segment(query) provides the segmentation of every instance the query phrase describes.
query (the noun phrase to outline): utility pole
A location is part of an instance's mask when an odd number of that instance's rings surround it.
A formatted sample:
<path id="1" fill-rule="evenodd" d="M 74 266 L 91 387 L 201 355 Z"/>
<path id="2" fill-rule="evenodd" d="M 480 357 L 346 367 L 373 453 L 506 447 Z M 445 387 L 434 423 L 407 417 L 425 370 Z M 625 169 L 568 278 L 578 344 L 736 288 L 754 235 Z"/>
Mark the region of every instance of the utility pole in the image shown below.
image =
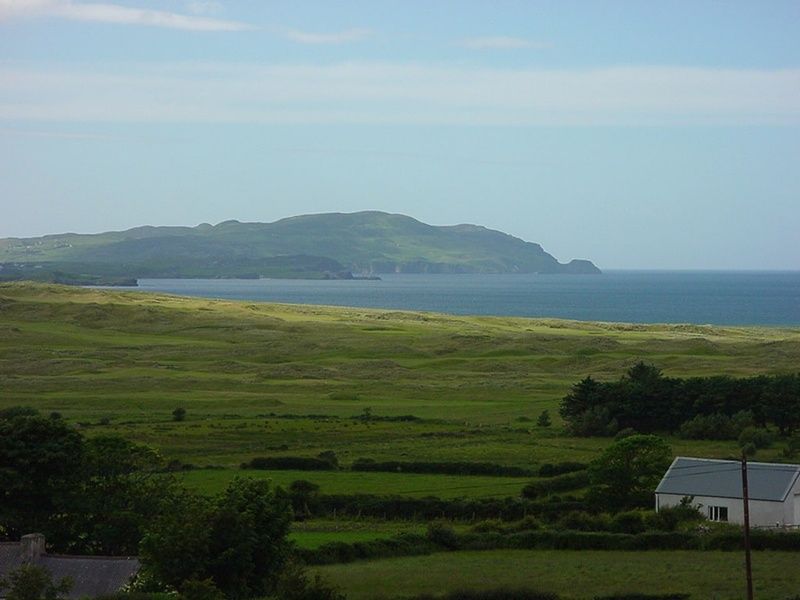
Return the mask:
<path id="1" fill-rule="evenodd" d="M 747 585 L 747 600 L 753 600 L 753 589 L 751 559 L 750 529 L 749 516 L 749 496 L 748 487 L 747 458 L 746 454 L 743 450 L 742 455 L 742 479 L 743 501 L 744 529 L 744 541 Z"/>

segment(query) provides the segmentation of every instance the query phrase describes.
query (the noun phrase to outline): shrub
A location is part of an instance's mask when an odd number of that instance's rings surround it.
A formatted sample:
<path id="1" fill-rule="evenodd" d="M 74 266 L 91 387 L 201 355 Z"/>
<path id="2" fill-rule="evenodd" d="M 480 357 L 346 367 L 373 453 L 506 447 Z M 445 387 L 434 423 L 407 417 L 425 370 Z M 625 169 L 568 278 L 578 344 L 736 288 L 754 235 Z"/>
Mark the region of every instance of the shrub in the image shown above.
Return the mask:
<path id="1" fill-rule="evenodd" d="M 617 594 L 605 596 L 595 596 L 594 600 L 685 600 L 690 598 L 689 594 L 680 593 L 668 594 L 650 594 L 634 593 L 632 594 Z"/>
<path id="2" fill-rule="evenodd" d="M 639 511 L 627 511 L 618 513 L 611 518 L 611 531 L 619 533 L 627 533 L 634 534 L 643 532 L 645 529 L 643 514 Z"/>
<path id="3" fill-rule="evenodd" d="M 541 427 L 550 427 L 552 423 L 549 414 L 549 410 L 543 410 L 537 419 L 537 425 Z"/>
<path id="4" fill-rule="evenodd" d="M 10 573 L 4 578 L 0 578 L 0 590 L 7 590 L 4 594 L 5 600 L 59 600 L 67 595 L 74 585 L 74 581 L 69 577 L 62 578 L 58 583 L 54 582 L 50 573 L 42 567 L 34 565 L 22 565 Z"/>
<path id="5" fill-rule="evenodd" d="M 583 511 L 571 511 L 562 517 L 558 522 L 558 528 L 563 530 L 584 531 L 607 531 L 610 527 L 610 523 L 607 516 L 603 515 L 593 515 Z"/>
<path id="6" fill-rule="evenodd" d="M 554 463 L 543 463 L 539 468 L 538 473 L 539 477 L 551 477 L 577 471 L 587 470 L 588 466 L 586 463 L 570 461 L 564 461 L 566 462 Z"/>
<path id="7" fill-rule="evenodd" d="M 346 600 L 345 596 L 337 589 L 327 584 L 317 573 L 312 580 L 299 564 L 292 562 L 285 567 L 278 579 L 274 595 L 270 597 L 279 600 Z"/>
<path id="8" fill-rule="evenodd" d="M 0 419 L 10 420 L 19 417 L 31 417 L 38 416 L 39 412 L 37 409 L 25 406 L 13 406 L 0 410 Z"/>
<path id="9" fill-rule="evenodd" d="M 585 487 L 589 484 L 589 472 L 585 470 L 555 476 L 547 479 L 532 482 L 525 486 L 521 493 L 524 498 L 535 499 L 559 491 L 565 491 L 579 489 Z"/>
<path id="10" fill-rule="evenodd" d="M 185 420 L 186 414 L 186 409 L 182 407 L 176 407 L 172 412 L 172 417 L 173 421 L 180 422 Z"/>
<path id="11" fill-rule="evenodd" d="M 217 587 L 211 578 L 201 580 L 193 579 L 184 582 L 180 589 L 180 593 L 183 599 L 188 600 L 225 600 L 225 596 Z"/>
<path id="12" fill-rule="evenodd" d="M 285 456 L 281 457 L 256 457 L 240 465 L 242 469 L 271 470 L 335 470 L 336 466 L 329 461 L 321 458 L 290 456 Z"/>
<path id="13" fill-rule="evenodd" d="M 752 444 L 757 449 L 767 449 L 773 444 L 774 438 L 768 430 L 761 428 L 747 427 L 743 429 L 738 438 L 738 445 L 743 448 L 748 445 Z"/>
<path id="14" fill-rule="evenodd" d="M 627 427 L 617 432 L 613 439 L 617 440 L 617 441 L 631 436 L 640 434 L 635 429 L 631 427 Z"/>
<path id="15" fill-rule="evenodd" d="M 517 477 L 525 477 L 534 475 L 533 471 L 519 467 L 508 466 L 491 463 L 469 462 L 438 462 L 416 461 L 386 461 L 378 462 L 368 458 L 359 458 L 350 466 L 353 471 L 392 472 L 468 475 L 479 475 Z"/>
<path id="16" fill-rule="evenodd" d="M 496 588 L 485 590 L 459 590 L 446 594 L 443 600 L 558 600 L 557 594 L 524 588 Z"/>
<path id="17" fill-rule="evenodd" d="M 458 536 L 450 525 L 443 523 L 435 523 L 428 524 L 426 535 L 427 539 L 436 544 L 450 550 L 458 549 L 459 545 L 459 541 Z"/>

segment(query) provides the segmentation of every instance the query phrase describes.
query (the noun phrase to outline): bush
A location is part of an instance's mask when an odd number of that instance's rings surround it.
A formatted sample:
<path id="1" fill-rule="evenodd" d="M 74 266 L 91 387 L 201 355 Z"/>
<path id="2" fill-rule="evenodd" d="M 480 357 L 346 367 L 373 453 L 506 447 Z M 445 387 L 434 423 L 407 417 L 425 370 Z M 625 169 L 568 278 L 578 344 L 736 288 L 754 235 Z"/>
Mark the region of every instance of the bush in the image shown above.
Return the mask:
<path id="1" fill-rule="evenodd" d="M 767 430 L 762 428 L 746 427 L 740 434 L 738 438 L 738 443 L 741 448 L 751 444 L 757 449 L 767 449 L 774 443 L 774 436 Z"/>
<path id="2" fill-rule="evenodd" d="M 611 531 L 619 533 L 625 533 L 634 534 L 643 532 L 645 529 L 643 514 L 639 511 L 627 511 L 618 513 L 611 518 Z"/>
<path id="3" fill-rule="evenodd" d="M 543 410 L 537 419 L 537 425 L 541 427 L 550 427 L 552 423 L 549 414 L 548 410 Z"/>
<path id="4" fill-rule="evenodd" d="M 458 549 L 459 545 L 459 541 L 458 536 L 451 526 L 444 523 L 432 523 L 428 525 L 426 535 L 427 539 L 436 544 L 450 550 Z"/>
<path id="5" fill-rule="evenodd" d="M 616 433 L 614 437 L 615 441 L 616 441 L 635 435 L 640 434 L 634 428 L 628 427 L 623 429 Z"/>
<path id="6" fill-rule="evenodd" d="M 185 420 L 186 414 L 186 409 L 182 407 L 176 407 L 172 412 L 172 417 L 173 421 L 180 422 Z"/>
<path id="7" fill-rule="evenodd" d="M 0 410 L 0 419 L 10 420 L 19 417 L 33 417 L 38 416 L 39 412 L 37 409 L 25 406 L 13 406 Z"/>
<path id="8" fill-rule="evenodd" d="M 522 588 L 496 588 L 485 590 L 459 590 L 448 593 L 443 597 L 443 600 L 558 600 L 557 594 Z"/>
<path id="9" fill-rule="evenodd" d="M 563 516 L 558 522 L 558 528 L 563 530 L 584 531 L 607 531 L 611 528 L 609 518 L 605 515 L 595 515 L 582 511 L 572 511 Z"/>
<path id="10" fill-rule="evenodd" d="M 588 486 L 589 482 L 589 472 L 585 470 L 555 476 L 547 479 L 532 482 L 525 486 L 521 493 L 524 498 L 533 499 L 548 495 L 558 491 L 565 491 L 579 489 Z"/>
<path id="11" fill-rule="evenodd" d="M 10 573 L 4 578 L 0 578 L 0 591 L 7 590 L 2 596 L 7 600 L 59 600 L 67 596 L 75 582 L 69 577 L 62 578 L 58 583 L 54 582 L 50 573 L 42 567 L 34 565 L 22 565 Z"/>
<path id="12" fill-rule="evenodd" d="M 650 594 L 634 593 L 632 594 L 617 594 L 606 596 L 595 596 L 594 600 L 685 600 L 690 598 L 689 594 L 680 593 L 672 594 Z"/>
<path id="13" fill-rule="evenodd" d="M 329 460 L 321 458 L 290 456 L 284 456 L 282 457 L 256 457 L 239 465 L 243 469 L 270 470 L 306 470 L 310 471 L 323 470 L 336 470 L 336 466 Z"/>
<path id="14" fill-rule="evenodd" d="M 317 573 L 312 580 L 299 564 L 292 562 L 286 566 L 280 575 L 275 587 L 275 593 L 269 597 L 278 600 L 346 600 L 345 596 L 340 591 L 326 583 Z"/>
<path id="15" fill-rule="evenodd" d="M 526 477 L 534 475 L 533 471 L 519 467 L 508 466 L 489 463 L 465 462 L 436 462 L 414 461 L 388 461 L 378 462 L 368 458 L 359 458 L 352 464 L 351 470 L 357 471 L 422 473 L 433 474 L 478 475 L 514 477 Z"/>
<path id="16" fill-rule="evenodd" d="M 184 582 L 180 589 L 180 594 L 184 600 L 225 600 L 225 596 L 217 587 L 211 578 L 201 580 L 193 579 Z"/>
<path id="17" fill-rule="evenodd" d="M 554 463 L 544 463 L 539 467 L 538 476 L 546 478 L 573 472 L 586 470 L 588 466 L 586 463 L 570 461 L 564 461 L 566 462 Z"/>

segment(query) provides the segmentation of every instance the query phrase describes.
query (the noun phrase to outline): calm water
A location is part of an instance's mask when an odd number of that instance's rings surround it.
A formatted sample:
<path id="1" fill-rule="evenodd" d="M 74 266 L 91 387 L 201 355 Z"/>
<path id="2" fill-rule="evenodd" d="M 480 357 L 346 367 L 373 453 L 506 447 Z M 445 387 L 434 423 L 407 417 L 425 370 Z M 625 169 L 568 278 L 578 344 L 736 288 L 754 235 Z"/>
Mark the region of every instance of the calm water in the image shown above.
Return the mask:
<path id="1" fill-rule="evenodd" d="M 384 275 L 381 281 L 228 280 L 170 279 L 141 279 L 139 290 L 228 299 L 434 311 L 457 314 L 498 315 L 648 323 L 684 323 L 738 325 L 800 325 L 800 272 L 679 272 L 611 271 L 598 276 L 548 275 Z"/>

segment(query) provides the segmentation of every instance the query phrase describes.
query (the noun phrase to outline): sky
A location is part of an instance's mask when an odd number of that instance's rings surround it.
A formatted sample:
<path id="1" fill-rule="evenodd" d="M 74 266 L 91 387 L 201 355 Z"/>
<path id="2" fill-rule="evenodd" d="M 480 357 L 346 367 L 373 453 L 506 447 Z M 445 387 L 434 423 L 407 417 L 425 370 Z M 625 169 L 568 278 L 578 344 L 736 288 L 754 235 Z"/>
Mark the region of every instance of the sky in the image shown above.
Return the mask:
<path id="1" fill-rule="evenodd" d="M 298 214 L 376 210 L 406 214 L 433 225 L 476 223 L 539 243 L 562 262 L 585 257 L 605 269 L 800 269 L 800 5 L 799 1 L 469 0 L 256 1 L 166 0 L 160 1 L 0 0 L 0 237 L 24 237 L 69 231 L 89 233 L 149 225 L 188 225 L 232 219 L 267 222 Z"/>

